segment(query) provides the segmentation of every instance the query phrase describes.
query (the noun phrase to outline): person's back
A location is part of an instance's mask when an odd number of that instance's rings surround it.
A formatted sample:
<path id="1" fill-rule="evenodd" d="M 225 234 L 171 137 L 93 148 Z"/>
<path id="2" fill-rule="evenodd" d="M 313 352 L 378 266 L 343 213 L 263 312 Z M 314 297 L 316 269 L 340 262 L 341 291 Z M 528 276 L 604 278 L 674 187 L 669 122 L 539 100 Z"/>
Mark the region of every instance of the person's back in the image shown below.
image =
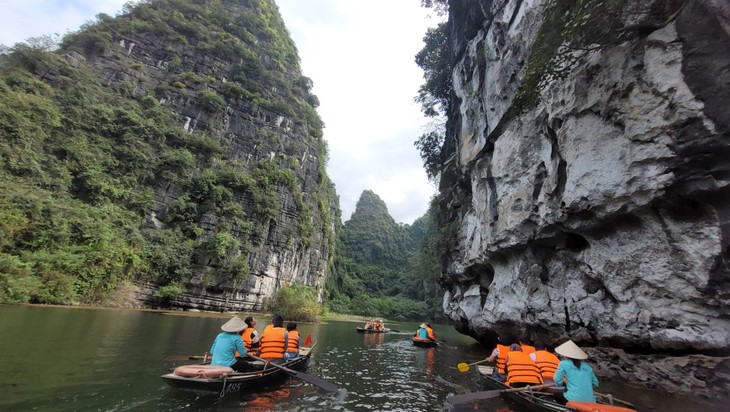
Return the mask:
<path id="1" fill-rule="evenodd" d="M 286 359 L 291 359 L 295 358 L 299 356 L 299 352 L 300 340 L 299 333 L 296 329 L 297 325 L 295 322 L 290 322 L 287 326 L 288 337 L 288 341 L 287 348 L 285 356 Z"/>
<path id="2" fill-rule="evenodd" d="M 435 341 L 436 339 L 435 334 L 433 330 L 430 325 L 431 324 L 426 324 L 427 335 L 429 340 Z"/>
<path id="3" fill-rule="evenodd" d="M 567 359 L 560 362 L 554 376 L 555 381 L 559 383 L 563 381 L 564 376 L 566 389 L 563 396 L 570 401 L 597 402 L 593 391 L 593 387 L 598 385 L 597 379 L 591 367 L 584 362 L 578 361 L 578 366 L 573 359 Z"/>
<path id="4" fill-rule="evenodd" d="M 211 361 L 211 365 L 218 366 L 227 366 L 239 371 L 245 368 L 244 364 L 236 359 L 237 352 L 245 356 L 246 352 L 240 333 L 246 328 L 246 324 L 239 317 L 235 316 L 220 328 L 224 331 L 217 335 L 211 347 L 210 352 L 212 356 Z"/>
<path id="5" fill-rule="evenodd" d="M 286 330 L 283 326 L 283 318 L 279 315 L 275 315 L 271 327 L 267 327 L 261 337 L 260 353 L 260 357 L 267 360 L 283 359 L 288 345 L 288 334 Z"/>
<path id="6" fill-rule="evenodd" d="M 591 367 L 582 360 L 588 359 L 588 355 L 584 352 L 574 343 L 570 339 L 554 349 L 556 353 L 567 358 L 559 363 L 554 375 L 555 382 L 562 383 L 565 377 L 566 390 L 562 395 L 567 401 L 597 402 L 592 388 L 598 386 L 598 381 Z"/>
<path id="7" fill-rule="evenodd" d="M 519 345 L 512 345 L 506 361 L 506 384 L 510 386 L 517 384 L 541 384 L 543 381 L 540 371 L 535 362 L 528 354 L 521 351 Z"/>
<path id="8" fill-rule="evenodd" d="M 417 330 L 416 337 L 422 339 L 428 339 L 428 332 L 426 328 L 425 324 L 421 324 L 420 326 L 419 324 L 419 329 Z"/>
<path id="9" fill-rule="evenodd" d="M 540 370 L 543 380 L 548 379 L 553 379 L 556 370 L 560 362 L 557 356 L 545 349 L 541 349 L 534 352 L 534 358 L 535 362 Z"/>

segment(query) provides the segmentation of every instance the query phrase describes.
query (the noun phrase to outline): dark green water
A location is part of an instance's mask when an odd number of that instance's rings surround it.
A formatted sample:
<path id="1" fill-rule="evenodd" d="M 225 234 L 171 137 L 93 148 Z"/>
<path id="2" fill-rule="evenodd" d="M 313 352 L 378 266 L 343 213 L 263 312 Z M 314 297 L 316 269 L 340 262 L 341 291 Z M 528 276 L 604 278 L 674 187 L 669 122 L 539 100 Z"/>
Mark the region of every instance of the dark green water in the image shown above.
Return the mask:
<path id="1" fill-rule="evenodd" d="M 449 395 L 482 389 L 475 371 L 461 373 L 454 367 L 459 362 L 483 359 L 487 354 L 487 350 L 448 326 L 435 326 L 436 334 L 450 344 L 434 349 L 413 348 L 409 339 L 417 325 L 413 323 L 388 323 L 387 326 L 403 332 L 377 335 L 355 333 L 356 323 L 341 321 L 299 326 L 300 334 L 318 342 L 307 373 L 329 380 L 342 388 L 337 394 L 328 395 L 295 379 L 284 380 L 282 384 L 256 392 L 221 398 L 216 394 L 201 394 L 170 389 L 159 377 L 171 367 L 192 362 L 185 359 L 189 354 L 201 354 L 209 348 L 220 327 L 230 317 L 226 315 L 193 314 L 0 305 L 0 411 L 17 411 L 35 410 L 126 411 L 210 410 L 221 411 L 318 411 L 322 410 L 343 411 L 391 410 L 412 411 L 447 410 L 445 398 Z M 643 410 L 667 411 L 714 410 L 708 406 L 615 385 L 608 386 L 616 397 L 634 402 Z M 506 412 L 522 412 L 498 398 L 480 403 L 479 410 Z M 269 319 L 260 318 L 258 327 L 261 331 Z"/>

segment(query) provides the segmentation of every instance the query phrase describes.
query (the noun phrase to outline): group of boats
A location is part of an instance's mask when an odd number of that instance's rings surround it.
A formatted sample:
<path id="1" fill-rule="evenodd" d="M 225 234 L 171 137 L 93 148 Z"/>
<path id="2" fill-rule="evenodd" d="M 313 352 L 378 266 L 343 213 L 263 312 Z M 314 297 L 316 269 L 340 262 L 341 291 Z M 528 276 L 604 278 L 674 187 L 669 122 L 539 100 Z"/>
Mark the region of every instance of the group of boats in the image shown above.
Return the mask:
<path id="1" fill-rule="evenodd" d="M 249 361 L 250 369 L 243 372 L 236 372 L 229 368 L 210 366 L 204 358 L 203 364 L 180 366 L 173 371 L 160 377 L 172 388 L 218 393 L 221 397 L 275 383 L 285 377 L 290 376 L 303 380 L 330 392 L 335 392 L 340 388 L 331 383 L 303 372 L 306 368 L 311 357 L 312 349 L 316 346 L 316 342 L 310 346 L 304 346 L 299 349 L 299 357 L 277 364 L 253 359 Z M 537 412 L 636 412 L 632 404 L 613 398 L 609 395 L 596 394 L 597 403 L 579 402 L 570 402 L 566 405 L 556 402 L 552 394 L 565 389 L 548 385 L 541 385 L 533 387 L 511 388 L 493 376 L 493 368 L 489 366 L 476 366 L 487 391 L 451 396 L 446 400 L 453 404 L 463 404 L 499 396 L 503 396 L 524 409 Z M 439 344 L 434 340 L 412 337 L 413 346 L 422 347 L 435 347 Z M 379 330 L 357 327 L 357 333 L 387 333 L 395 330 L 386 328 Z"/>
<path id="2" fill-rule="evenodd" d="M 438 342 L 436 340 L 419 338 L 415 336 L 411 338 L 413 346 L 421 347 L 426 348 L 433 348 L 438 346 Z M 356 327 L 356 331 L 359 333 L 377 333 L 379 334 L 391 332 L 401 332 L 388 328 L 379 329 L 360 327 Z"/>

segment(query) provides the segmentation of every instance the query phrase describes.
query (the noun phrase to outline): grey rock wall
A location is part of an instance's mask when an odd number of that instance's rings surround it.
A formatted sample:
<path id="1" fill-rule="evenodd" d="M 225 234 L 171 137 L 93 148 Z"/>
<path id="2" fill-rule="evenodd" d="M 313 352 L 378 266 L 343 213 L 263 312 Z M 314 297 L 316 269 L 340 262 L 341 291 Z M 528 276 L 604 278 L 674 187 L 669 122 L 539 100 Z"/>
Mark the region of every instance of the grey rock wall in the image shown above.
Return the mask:
<path id="1" fill-rule="evenodd" d="M 698 354 L 721 357 L 702 366 L 713 378 L 704 383 L 665 380 L 667 389 L 717 396 L 716 389 L 730 390 L 725 357 L 730 351 L 730 276 L 727 264 L 730 239 L 730 122 L 730 16 L 728 3 L 715 1 L 625 2 L 625 24 L 642 28 L 629 40 L 586 54 L 572 67 L 567 79 L 553 82 L 541 92 L 541 104 L 514 117 L 509 112 L 524 75 L 524 68 L 542 21 L 545 0 L 452 1 L 450 20 L 455 62 L 453 80 L 456 103 L 451 109 L 447 133 L 456 154 L 456 169 L 441 179 L 443 223 L 456 235 L 446 257 L 441 282 L 446 289 L 444 310 L 460 331 L 492 344 L 500 333 L 553 341 L 570 337 L 582 346 L 609 347 L 650 356 L 632 358 L 631 370 L 638 383 L 650 380 L 638 377 L 660 358 L 668 361 Z M 627 12 L 639 5 L 653 11 L 647 15 Z M 652 378 L 678 373 L 664 370 L 647 375 Z"/>

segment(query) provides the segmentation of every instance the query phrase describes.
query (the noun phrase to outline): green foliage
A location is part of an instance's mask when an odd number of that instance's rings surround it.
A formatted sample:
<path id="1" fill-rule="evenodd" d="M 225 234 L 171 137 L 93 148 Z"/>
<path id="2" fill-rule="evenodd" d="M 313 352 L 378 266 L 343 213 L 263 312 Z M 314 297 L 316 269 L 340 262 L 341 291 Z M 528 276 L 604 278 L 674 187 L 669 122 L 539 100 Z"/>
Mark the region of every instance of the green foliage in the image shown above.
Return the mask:
<path id="1" fill-rule="evenodd" d="M 82 52 L 87 58 L 86 63 L 75 60 L 73 65 L 52 50 L 55 42 L 43 38 L 15 46 L 0 58 L 0 255 L 0 302 L 44 302 L 67 303 L 100 301 L 122 281 L 139 280 L 161 284 L 160 297 L 170 298 L 199 271 L 242 286 L 249 273 L 248 258 L 253 241 L 282 212 L 278 194 L 289 191 L 294 199 L 302 246 L 311 246 L 318 227 L 332 240 L 329 207 L 337 201 L 322 162 L 318 186 L 303 194 L 297 175 L 298 167 L 289 155 L 251 163 L 225 156 L 228 142 L 205 132 L 188 133 L 179 126 L 179 118 L 157 100 L 166 92 L 194 99 L 209 113 L 209 124 L 220 120 L 228 99 L 240 99 L 288 117 L 321 142 L 322 124 L 314 108 L 319 102 L 311 93 L 311 81 L 301 75 L 296 50 L 273 1 L 263 0 L 224 5 L 219 1 L 166 0 L 129 3 L 117 19 L 102 14 L 78 32 L 65 35 L 60 50 Z M 141 81 L 146 79 L 145 64 L 126 53 L 116 40 L 129 36 L 154 37 L 168 55 L 166 79 L 153 91 L 132 82 L 107 83 L 91 68 L 101 55 Z M 210 66 L 197 64 L 191 51 L 204 51 L 218 64 L 221 58 L 236 62 L 231 73 L 220 73 Z M 175 198 L 154 202 L 165 187 Z M 226 8 L 241 7 L 235 14 Z M 150 223 L 163 228 L 149 229 Z"/>
<path id="2" fill-rule="evenodd" d="M 154 296 L 161 298 L 168 298 L 180 296 L 184 291 L 184 289 L 182 285 L 178 283 L 172 283 L 161 287 L 155 292 Z"/>
<path id="3" fill-rule="evenodd" d="M 511 116 L 534 107 L 540 102 L 540 92 L 553 81 L 565 79 L 576 62 L 588 52 L 602 48 L 610 44 L 617 44 L 625 40 L 627 32 L 623 31 L 619 13 L 625 2 L 624 0 L 548 0 L 545 5 L 542 24 L 535 38 L 530 56 L 525 67 L 525 72 L 520 90 L 513 103 Z"/>
<path id="4" fill-rule="evenodd" d="M 282 286 L 267 303 L 264 309 L 270 312 L 280 314 L 285 318 L 283 319 L 310 322 L 317 321 L 322 312 L 322 307 L 317 301 L 317 295 L 316 290 L 310 287 L 299 285 Z"/>
<path id="5" fill-rule="evenodd" d="M 214 91 L 209 89 L 201 92 L 199 96 L 199 100 L 202 106 L 206 111 L 213 112 L 219 111 L 225 107 L 226 103 L 224 99 Z"/>
<path id="6" fill-rule="evenodd" d="M 424 319 L 424 315 L 434 320 L 443 318 L 441 306 L 442 291 L 436 284 L 440 271 L 433 248 L 436 226 L 430 212 L 410 226 L 395 224 L 383 201 L 373 191 L 364 191 L 351 218 L 339 231 L 337 251 L 331 276 L 327 279 L 328 306 L 333 312 L 383 317 L 391 319 Z"/>
<path id="7" fill-rule="evenodd" d="M 421 85 L 415 100 L 421 104 L 421 110 L 427 117 L 442 118 L 448 108 L 452 93 L 452 69 L 450 65 L 451 50 L 448 27 L 448 23 L 441 23 L 435 28 L 428 29 L 424 39 L 425 46 L 416 56 L 416 62 L 424 71 L 424 77 L 425 83 Z M 429 130 L 416 140 L 415 144 L 423 161 L 429 180 L 437 180 L 444 166 L 444 157 L 442 150 L 445 138 L 445 121 L 436 121 Z M 430 7 L 445 7 L 444 3 L 431 0 L 423 0 L 422 5 Z"/>

